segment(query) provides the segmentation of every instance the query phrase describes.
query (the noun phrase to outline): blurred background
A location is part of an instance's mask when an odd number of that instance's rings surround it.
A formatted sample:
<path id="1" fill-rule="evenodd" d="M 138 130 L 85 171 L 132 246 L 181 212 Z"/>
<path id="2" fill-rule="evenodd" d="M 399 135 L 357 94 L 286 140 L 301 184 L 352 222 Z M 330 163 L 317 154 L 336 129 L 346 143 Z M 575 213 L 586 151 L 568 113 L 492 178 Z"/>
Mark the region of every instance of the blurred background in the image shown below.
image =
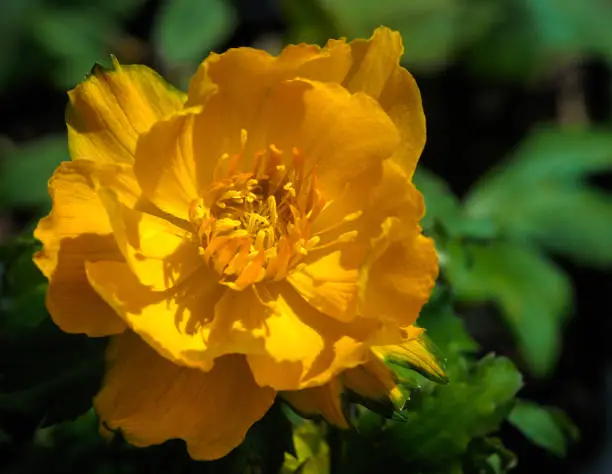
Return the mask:
<path id="1" fill-rule="evenodd" d="M 221 52 L 230 47 L 253 46 L 277 53 L 284 44 L 304 41 L 322 44 L 331 37 L 369 37 L 374 27 L 382 24 L 401 31 L 405 46 L 404 65 L 414 74 L 421 89 L 428 125 L 428 141 L 416 180 L 426 196 L 428 214 L 423 227 L 448 242 L 440 249 L 444 280 L 452 286 L 459 302 L 457 310 L 484 353 L 491 351 L 511 357 L 526 377 L 521 397 L 563 409 L 580 431 L 579 442 L 547 450 L 537 446 L 538 434 L 531 433 L 532 445 L 508 422 L 500 431 L 507 447 L 519 456 L 516 473 L 603 474 L 612 472 L 612 328 L 609 299 L 612 294 L 612 205 L 610 171 L 612 167 L 612 3 L 608 0 L 107 0 L 1 0 L 0 5 L 0 244 L 4 244 L 28 233 L 49 208 L 46 183 L 59 161 L 67 159 L 64 113 L 68 91 L 84 78 L 95 62 L 108 65 L 111 52 L 122 62 L 151 65 L 172 83 L 185 88 L 193 71 L 210 50 Z M 44 432 L 30 443 L 11 433 L 11 443 L 24 446 L 10 451 L 13 461 L 34 441 L 45 454 L 38 460 L 18 461 L 9 472 L 41 471 L 61 459 L 76 463 L 84 453 L 102 453 L 96 441 L 80 437 L 77 424 L 51 445 Z M 0 417 L 6 424 L 17 418 L 2 411 L 6 406 L 6 385 L 0 377 Z M 19 296 L 28 301 L 41 301 L 40 286 Z M 1 365 L 18 357 L 0 346 Z M 2 275 L 6 286 L 30 275 Z M 31 341 L 30 351 L 37 352 L 39 341 Z M 0 429 L 0 454 L 4 434 Z M 31 370 L 24 360 L 23 371 Z"/>

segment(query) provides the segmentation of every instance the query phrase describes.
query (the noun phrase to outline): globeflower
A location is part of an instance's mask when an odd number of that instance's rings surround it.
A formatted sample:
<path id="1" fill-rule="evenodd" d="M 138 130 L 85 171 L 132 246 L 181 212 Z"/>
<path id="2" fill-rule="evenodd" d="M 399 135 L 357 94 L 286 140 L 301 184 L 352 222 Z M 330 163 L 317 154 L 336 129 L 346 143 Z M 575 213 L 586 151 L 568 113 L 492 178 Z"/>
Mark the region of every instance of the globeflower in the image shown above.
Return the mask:
<path id="1" fill-rule="evenodd" d="M 390 364 L 405 364 L 439 379 L 444 376 L 415 322 L 435 283 L 438 267 L 433 242 L 422 234 L 419 222 L 425 211 L 422 196 L 410 181 L 425 142 L 425 122 L 416 81 L 398 62 L 403 51 L 399 33 L 379 27 L 370 40 L 330 40 L 324 48 L 303 44 L 287 47 L 276 57 L 252 48 L 232 49 L 221 55 L 212 54 L 199 66 L 186 94 L 166 84 L 154 71 L 142 66 L 95 67 L 87 79 L 70 92 L 66 117 L 71 161 L 60 164 L 48 185 L 54 206 L 34 232 L 44 246 L 33 259 L 49 281 L 46 305 L 55 323 L 64 331 L 93 337 L 110 336 L 105 380 L 93 403 L 105 432 L 119 431 L 133 445 L 148 446 L 173 438 L 184 439 L 193 459 L 222 458 L 243 440 L 247 431 L 279 397 L 304 415 L 321 416 L 339 426 L 349 426 L 343 406 L 348 394 L 401 406 L 404 398 Z"/>

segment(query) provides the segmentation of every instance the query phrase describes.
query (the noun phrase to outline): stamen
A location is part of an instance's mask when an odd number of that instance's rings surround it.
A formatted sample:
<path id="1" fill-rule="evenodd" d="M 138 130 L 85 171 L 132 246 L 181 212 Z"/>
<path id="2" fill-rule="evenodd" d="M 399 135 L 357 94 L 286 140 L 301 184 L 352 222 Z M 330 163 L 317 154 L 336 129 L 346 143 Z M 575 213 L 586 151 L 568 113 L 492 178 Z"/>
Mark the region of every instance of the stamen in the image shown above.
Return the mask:
<path id="1" fill-rule="evenodd" d="M 289 159 L 285 159 L 282 151 L 272 144 L 265 152 L 255 153 L 250 173 L 240 169 L 248 136 L 244 129 L 241 133 L 241 152 L 230 157 L 226 154 L 222 156 L 214 171 L 215 182 L 205 192 L 205 196 L 191 203 L 189 215 L 201 244 L 199 251 L 201 257 L 219 273 L 221 283 L 232 289 L 239 291 L 264 279 L 281 280 L 311 251 L 319 248 L 320 236 L 310 236 L 311 219 L 320 213 L 324 203 L 316 188 L 316 178 L 313 165 L 306 170 L 306 161 L 294 148 Z M 344 234 L 334 243 L 341 243 L 350 238 Z"/>

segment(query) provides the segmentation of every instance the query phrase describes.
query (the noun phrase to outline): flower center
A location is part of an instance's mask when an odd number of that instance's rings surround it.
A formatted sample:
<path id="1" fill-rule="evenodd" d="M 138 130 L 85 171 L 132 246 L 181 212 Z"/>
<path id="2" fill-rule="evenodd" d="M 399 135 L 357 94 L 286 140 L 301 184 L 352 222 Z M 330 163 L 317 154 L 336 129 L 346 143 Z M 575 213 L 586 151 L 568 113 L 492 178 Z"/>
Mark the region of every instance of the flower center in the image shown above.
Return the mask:
<path id="1" fill-rule="evenodd" d="M 242 153 L 232 157 L 227 156 L 222 157 L 215 171 L 214 183 L 205 191 L 203 198 L 195 200 L 191 205 L 190 216 L 200 243 L 200 252 L 205 261 L 217 271 L 221 278 L 220 282 L 235 290 L 241 290 L 264 279 L 276 281 L 283 279 L 287 274 L 318 242 L 318 237 L 310 237 L 310 224 L 323 207 L 324 202 L 317 190 L 314 170 L 307 171 L 298 151 L 294 149 L 289 157 L 271 145 L 268 150 L 256 154 L 253 159 L 252 170 L 248 172 L 239 171 L 244 159 Z"/>

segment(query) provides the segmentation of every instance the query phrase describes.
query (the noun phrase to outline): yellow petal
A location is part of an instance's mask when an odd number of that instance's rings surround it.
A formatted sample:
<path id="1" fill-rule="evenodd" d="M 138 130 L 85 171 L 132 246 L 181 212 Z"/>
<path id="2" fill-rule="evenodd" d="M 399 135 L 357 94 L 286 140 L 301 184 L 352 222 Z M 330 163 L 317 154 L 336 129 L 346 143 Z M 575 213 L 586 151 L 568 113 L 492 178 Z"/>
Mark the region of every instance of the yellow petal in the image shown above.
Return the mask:
<path id="1" fill-rule="evenodd" d="M 265 325 L 268 332 L 265 341 L 265 354 L 249 354 L 247 358 L 257 383 L 262 386 L 270 386 L 278 390 L 296 390 L 325 384 L 341 371 L 365 362 L 368 351 L 368 338 L 375 332 L 379 325 L 375 320 L 360 318 L 350 323 L 343 323 L 320 313 L 302 299 L 288 283 L 268 285 L 266 292 L 263 296 L 269 307 Z"/>
<path id="2" fill-rule="evenodd" d="M 165 212 L 186 221 L 189 221 L 189 207 L 193 200 L 201 197 L 204 186 L 210 183 L 215 166 L 222 153 L 231 151 L 225 138 L 228 134 L 223 126 L 222 113 L 215 105 L 219 101 L 214 101 L 202 114 L 199 108 L 188 109 L 156 124 L 139 141 L 136 151 L 134 171 L 145 196 L 159 208 Z"/>
<path id="3" fill-rule="evenodd" d="M 358 268 L 354 265 L 349 265 L 342 263 L 342 251 L 334 251 L 300 267 L 290 274 L 287 279 L 307 302 L 319 311 L 342 321 L 349 321 L 355 318 L 357 306 L 357 284 L 359 276 Z"/>
<path id="4" fill-rule="evenodd" d="M 345 86 L 352 92 L 363 91 L 377 99 L 399 129 L 402 141 L 400 146 L 393 156 L 394 160 L 404 168 L 409 177 L 413 175 L 417 162 L 425 144 L 426 134 L 426 124 L 419 90 L 413 77 L 407 70 L 400 66 L 400 59 L 404 52 L 400 34 L 384 27 L 377 29 L 370 40 L 357 40 L 350 43 L 352 49 L 353 65 L 344 82 Z"/>
<path id="5" fill-rule="evenodd" d="M 402 36 L 397 32 L 385 27 L 381 27 L 376 29 L 369 40 L 358 39 L 350 43 L 352 54 L 352 66 L 343 83 L 349 90 L 365 92 L 375 98 L 379 97 L 384 89 L 389 78 L 399 65 L 399 60 L 403 53 Z"/>
<path id="6" fill-rule="evenodd" d="M 158 355 L 134 333 L 127 332 L 120 336 L 116 336 L 108 350 L 108 370 L 101 390 L 94 400 L 94 406 L 106 429 L 120 430 L 127 441 L 137 446 L 147 446 L 159 444 L 169 439 L 178 438 L 185 440 L 190 456 L 197 460 L 217 459 L 225 455 L 242 442 L 248 429 L 265 414 L 274 401 L 275 392 L 268 388 L 261 388 L 256 385 L 243 358 L 239 356 L 227 356 L 219 359 L 212 370 L 207 373 L 178 366 Z"/>
<path id="7" fill-rule="evenodd" d="M 342 428 L 348 428 L 349 426 L 343 411 L 342 400 L 342 385 L 337 377 L 326 384 L 321 386 L 301 390 L 282 392 L 282 397 L 291 404 L 294 409 L 301 414 L 307 416 L 322 416 L 329 422 Z"/>
<path id="8" fill-rule="evenodd" d="M 164 292 L 153 291 L 143 285 L 133 273 L 127 263 L 109 262 L 87 263 L 87 277 L 96 291 L 106 302 L 110 304 L 131 329 L 137 333 L 162 356 L 178 364 L 207 371 L 212 368 L 215 354 L 209 353 L 200 330 L 213 319 L 215 305 L 226 288 L 218 284 L 216 276 L 204 268 L 193 274 L 178 287 Z"/>
<path id="9" fill-rule="evenodd" d="M 226 291 L 215 306 L 214 319 L 203 333 L 210 350 L 217 354 L 237 353 L 242 354 L 260 354 L 265 352 L 265 339 L 268 333 L 266 321 L 267 315 L 266 309 L 257 298 L 253 287 L 249 287 L 241 291 Z"/>
<path id="10" fill-rule="evenodd" d="M 120 66 L 115 59 L 113 69 L 107 70 L 97 65 L 88 78 L 68 93 L 70 101 L 66 114 L 70 152 L 72 159 L 87 159 L 102 163 L 122 162 L 132 164 L 136 143 L 139 136 L 146 131 L 156 122 L 182 108 L 186 98 L 184 94 L 168 84 L 155 72 L 145 66 Z"/>
<path id="11" fill-rule="evenodd" d="M 422 307 L 427 301 L 435 284 L 438 272 L 437 254 L 432 240 L 420 234 L 419 229 L 397 218 L 389 218 L 385 223 L 383 231 L 367 263 L 362 270 L 360 284 L 360 314 L 379 319 L 393 321 L 401 326 L 409 326 L 415 322 Z"/>
<path id="12" fill-rule="evenodd" d="M 121 251 L 133 272 L 142 284 L 148 286 L 154 290 L 162 291 L 178 285 L 198 269 L 204 263 L 198 253 L 198 243 L 194 241 L 189 232 L 160 217 L 132 209 L 118 201 L 117 195 L 110 188 L 102 188 L 98 193 L 109 217 L 114 236 Z"/>
<path id="13" fill-rule="evenodd" d="M 362 397 L 373 400 L 377 402 L 383 402 L 390 401 L 397 410 L 401 410 L 406 400 L 406 398 L 398 386 L 396 377 L 386 364 L 373 354 L 366 363 L 357 367 L 348 370 L 342 373 L 341 377 L 345 387 Z"/>
<path id="14" fill-rule="evenodd" d="M 435 354 L 422 329 L 413 327 L 410 327 L 408 337 L 403 343 L 390 345 L 372 347 L 372 352 L 387 363 L 396 364 L 416 371 L 428 378 L 437 382 L 446 383 L 448 380 L 444 370 L 440 364 Z"/>
<path id="15" fill-rule="evenodd" d="M 220 55 L 212 53 L 201 65 L 190 82 L 187 105 L 204 104 L 217 89 L 222 96 L 227 108 L 231 110 L 234 117 L 234 128 L 250 130 L 256 127 L 263 102 L 265 101 L 270 89 L 280 82 L 297 77 L 328 82 L 340 82 L 348 71 L 351 63 L 350 48 L 344 41 L 330 40 L 324 48 L 313 45 L 292 45 L 285 48 L 278 57 L 274 57 L 263 51 L 250 48 L 231 49 Z"/>
<path id="16" fill-rule="evenodd" d="M 249 142 L 254 142 L 254 148 L 260 148 L 266 143 L 272 143 L 282 150 L 289 151 L 295 146 L 306 162 L 305 174 L 315 170 L 318 186 L 328 200 L 340 197 L 347 183 L 366 172 L 382 165 L 382 161 L 392 155 L 399 143 L 399 135 L 396 127 L 376 101 L 365 93 L 352 94 L 338 84 L 326 83 L 301 79 L 295 79 L 278 85 L 265 103 L 260 127 L 249 135 Z"/>
<path id="17" fill-rule="evenodd" d="M 49 191 L 53 201 L 53 208 L 49 215 L 39 222 L 33 235 L 44 244 L 42 250 L 35 255 L 34 261 L 49 280 L 49 287 L 47 295 L 47 307 L 55 323 L 67 333 L 84 333 L 90 336 L 104 336 L 122 332 L 126 326 L 110 306 L 105 303 L 90 286 L 85 273 L 85 263 L 112 260 L 123 260 L 111 232 L 111 227 L 103 207 L 96 194 L 96 174 L 100 174 L 106 182 L 116 175 L 114 167 L 98 167 L 91 161 L 80 160 L 76 162 L 65 162 L 58 167 L 49 183 Z M 127 176 L 123 188 L 128 200 L 137 192 Z"/>

